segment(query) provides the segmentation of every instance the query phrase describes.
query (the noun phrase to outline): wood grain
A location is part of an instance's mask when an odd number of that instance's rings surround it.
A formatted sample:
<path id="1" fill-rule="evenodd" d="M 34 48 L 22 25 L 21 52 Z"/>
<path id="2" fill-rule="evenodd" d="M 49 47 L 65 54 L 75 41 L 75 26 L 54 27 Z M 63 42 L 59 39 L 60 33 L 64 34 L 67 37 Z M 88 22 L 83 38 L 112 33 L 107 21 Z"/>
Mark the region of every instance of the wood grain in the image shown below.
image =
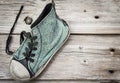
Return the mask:
<path id="1" fill-rule="evenodd" d="M 108 0 L 110 1 L 104 0 L 90 0 L 92 1 L 86 0 L 55 0 L 57 12 L 59 16 L 67 21 L 69 25 L 71 30 L 71 34 L 120 34 L 120 1 L 118 0 Z M 18 12 L 20 5 L 25 5 L 24 9 L 16 26 L 15 32 L 13 33 L 19 33 L 23 30 L 29 31 L 30 30 L 30 26 L 25 24 L 23 20 L 27 16 L 33 17 L 34 22 L 39 15 L 44 7 L 50 0 L 0 0 L 0 33 L 8 33 L 14 21 L 15 17 Z"/>
<path id="2" fill-rule="evenodd" d="M 51 80 L 53 81 L 49 80 L 48 81 L 44 80 L 41 80 L 39 81 L 35 81 L 23 82 L 24 83 L 100 83 L 102 81 L 64 81 L 66 80 L 61 81 L 57 81 Z M 3 80 L 1 81 L 0 82 L 1 83 L 20 83 L 22 82 L 10 80 Z M 109 81 L 107 82 L 103 82 L 105 83 L 109 83 Z"/>
<path id="3" fill-rule="evenodd" d="M 67 42 L 59 51 L 52 60 L 51 62 L 41 75 L 35 80 L 27 83 L 82 83 L 109 83 L 110 80 L 120 80 L 120 41 L 119 43 L 120 37 L 120 4 L 120 0 L 66 0 L 55 0 L 57 13 L 59 16 L 67 21 L 70 27 L 71 33 L 72 34 Z M 22 30 L 30 31 L 30 25 L 26 25 L 24 21 L 25 16 L 29 16 L 33 18 L 34 22 L 42 11 L 46 4 L 50 2 L 52 0 L 0 0 L 0 83 L 22 83 L 17 81 L 13 81 L 13 80 L 9 72 L 9 63 L 11 56 L 8 56 L 5 52 L 5 45 L 7 37 L 7 35 L 9 32 L 21 5 L 25 5 L 24 9 L 19 19 L 15 29 L 14 34 L 19 34 Z M 11 48 L 12 50 L 16 50 L 19 46 L 19 35 L 14 35 L 13 42 Z M 110 35 L 112 34 L 118 34 L 116 35 Z M 100 34 L 101 35 L 96 35 L 96 34 Z M 104 34 L 108 34 L 109 35 L 104 35 Z M 109 82 L 104 82 L 107 81 Z"/>
<path id="4" fill-rule="evenodd" d="M 62 48 L 55 56 L 52 60 L 51 62 L 45 70 L 39 77 L 38 79 L 45 80 L 119 80 L 120 78 L 120 44 L 119 39 L 120 41 L 120 35 L 71 35 L 68 41 Z M 10 56 L 7 55 L 4 50 L 5 46 L 6 35 L 1 35 L 0 38 L 1 39 L 0 42 L 0 79 L 11 79 L 11 76 L 10 76 L 8 67 L 10 59 Z M 14 35 L 14 38 L 12 48 L 13 49 L 15 50 L 19 45 L 19 37 L 18 35 Z M 115 53 L 111 53 L 110 48 L 113 48 L 115 51 Z"/>

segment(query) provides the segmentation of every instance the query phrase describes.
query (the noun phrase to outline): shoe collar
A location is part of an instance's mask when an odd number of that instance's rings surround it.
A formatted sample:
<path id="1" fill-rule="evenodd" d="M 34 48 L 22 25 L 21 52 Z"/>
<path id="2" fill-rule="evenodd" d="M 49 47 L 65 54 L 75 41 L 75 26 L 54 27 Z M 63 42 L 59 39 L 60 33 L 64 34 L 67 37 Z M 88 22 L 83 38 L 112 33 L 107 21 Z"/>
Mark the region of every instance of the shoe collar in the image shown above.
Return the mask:
<path id="1" fill-rule="evenodd" d="M 46 20 L 47 18 L 48 17 L 52 14 L 56 15 L 54 16 L 57 17 L 55 6 L 55 5 L 52 1 L 52 3 L 47 4 L 40 15 L 39 16 L 35 22 L 31 25 L 31 29 L 40 24 L 41 22 Z"/>

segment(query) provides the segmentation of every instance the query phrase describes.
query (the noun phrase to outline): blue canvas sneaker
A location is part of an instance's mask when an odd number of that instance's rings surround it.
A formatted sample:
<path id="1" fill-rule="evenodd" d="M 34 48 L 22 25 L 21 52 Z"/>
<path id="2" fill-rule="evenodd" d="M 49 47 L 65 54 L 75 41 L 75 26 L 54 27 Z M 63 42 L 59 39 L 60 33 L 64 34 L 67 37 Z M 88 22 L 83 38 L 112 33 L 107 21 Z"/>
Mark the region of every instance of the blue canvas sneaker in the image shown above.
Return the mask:
<path id="1" fill-rule="evenodd" d="M 31 26 L 31 32 L 27 32 L 23 31 L 21 33 L 21 44 L 19 48 L 13 53 L 13 52 L 9 50 L 9 44 L 12 34 L 11 36 L 11 31 L 10 33 L 7 42 L 6 48 L 6 52 L 13 55 L 12 59 L 10 63 L 10 72 L 14 79 L 21 80 L 29 80 L 33 79 L 39 75 L 43 70 L 55 54 L 63 45 L 68 38 L 69 36 L 69 29 L 68 25 L 64 20 L 59 18 L 56 13 L 55 9 L 55 5 L 53 1 L 51 1 L 53 2 L 46 5 L 46 6 L 40 15 L 37 19 Z M 18 19 L 18 16 L 17 17 Z"/>

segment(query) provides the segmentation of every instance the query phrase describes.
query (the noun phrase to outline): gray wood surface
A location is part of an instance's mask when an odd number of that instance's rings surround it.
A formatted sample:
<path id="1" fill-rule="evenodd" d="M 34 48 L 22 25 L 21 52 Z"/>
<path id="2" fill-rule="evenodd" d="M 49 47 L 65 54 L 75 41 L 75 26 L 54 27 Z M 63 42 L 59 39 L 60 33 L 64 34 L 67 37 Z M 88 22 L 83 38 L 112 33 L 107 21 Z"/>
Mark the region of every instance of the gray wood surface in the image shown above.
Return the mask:
<path id="1" fill-rule="evenodd" d="M 40 80 L 36 81 L 24 82 L 15 81 L 11 80 L 3 80 L 1 81 L 0 82 L 1 83 L 100 83 L 100 81 L 64 81 L 66 80 L 62 81 L 61 80 L 59 81 L 54 81 L 50 80 L 44 81 L 46 80 L 42 80 L 38 81 Z M 109 83 L 109 81 L 103 81 L 103 83 Z"/>
<path id="2" fill-rule="evenodd" d="M 106 35 L 102 36 L 96 35 L 71 35 L 68 41 L 62 48 L 55 56 L 52 60 L 51 62 L 45 70 L 38 79 L 42 79 L 59 80 L 57 79 L 66 80 L 64 79 L 71 80 L 75 80 L 73 79 L 80 80 L 111 80 L 109 79 L 119 80 L 120 78 L 120 55 L 119 57 L 120 51 L 120 42 L 117 40 L 120 40 L 120 35 Z M 6 56 L 8 55 L 4 52 L 5 45 L 6 35 L 1 35 L 3 36 L 0 36 L 0 44 L 1 42 L 0 49 L 0 64 L 0 79 L 11 79 L 8 68 L 9 64 L 10 56 Z M 18 41 L 19 43 L 19 36 L 15 35 L 17 36 L 14 36 L 14 40 L 12 48 L 15 50 L 19 46 Z M 116 49 L 115 50 L 114 54 L 113 52 L 112 54 L 110 50 L 112 48 Z M 113 73 L 110 73 L 110 71 L 113 71 Z M 104 41 L 105 40 L 107 41 Z"/>
<path id="3" fill-rule="evenodd" d="M 64 19 L 68 22 L 71 29 L 71 33 L 74 34 L 120 34 L 120 13 L 120 0 L 108 0 L 110 1 L 104 0 L 55 0 L 57 12 L 60 17 Z M 30 29 L 29 26 L 24 23 L 23 19 L 27 16 L 33 17 L 34 22 L 39 15 L 44 7 L 50 0 L 0 0 L 0 21 L 0 29 L 1 27 L 0 33 L 8 33 L 11 27 L 9 27 L 13 24 L 15 16 L 16 16 L 21 5 L 24 4 L 25 6 L 24 11 L 23 11 L 21 16 L 16 27 L 18 27 L 15 29 L 15 33 L 20 33 L 20 31 L 24 30 L 28 30 Z M 96 20 L 95 16 L 99 16 L 98 20 L 97 18 Z"/>
<path id="4" fill-rule="evenodd" d="M 77 80 L 72 81 L 68 80 L 70 81 L 64 81 L 66 80 L 60 81 L 62 80 L 58 81 L 56 81 L 46 80 L 48 81 L 42 80 L 35 81 L 23 82 L 10 80 L 3 80 L 1 81 L 0 82 L 1 83 L 119 83 L 120 81 L 114 81 L 116 82 L 112 81 L 113 82 L 109 81 L 83 81 L 85 80 L 79 81 L 75 81 Z"/>
<path id="5" fill-rule="evenodd" d="M 85 83 L 110 83 L 108 82 L 103 82 L 105 81 L 116 80 L 120 80 L 120 26 L 120 0 L 55 0 L 57 12 L 59 16 L 67 21 L 70 27 L 71 33 L 71 35 L 67 42 L 59 51 L 52 60 L 48 66 L 40 76 L 36 79 L 38 81 L 31 81 L 31 83 Z M 9 66 L 10 56 L 7 55 L 4 50 L 5 50 L 5 43 L 9 32 L 16 16 L 19 10 L 20 6 L 24 4 L 25 6 L 19 19 L 15 29 L 14 34 L 13 42 L 11 48 L 11 49 L 16 50 L 19 46 L 19 36 L 18 34 L 23 30 L 30 31 L 30 26 L 25 24 L 26 23 L 22 20 L 27 16 L 33 17 L 34 22 L 44 8 L 44 6 L 51 0 L 0 0 L 0 83 L 22 83 L 17 81 L 13 81 L 10 74 L 9 73 Z"/>

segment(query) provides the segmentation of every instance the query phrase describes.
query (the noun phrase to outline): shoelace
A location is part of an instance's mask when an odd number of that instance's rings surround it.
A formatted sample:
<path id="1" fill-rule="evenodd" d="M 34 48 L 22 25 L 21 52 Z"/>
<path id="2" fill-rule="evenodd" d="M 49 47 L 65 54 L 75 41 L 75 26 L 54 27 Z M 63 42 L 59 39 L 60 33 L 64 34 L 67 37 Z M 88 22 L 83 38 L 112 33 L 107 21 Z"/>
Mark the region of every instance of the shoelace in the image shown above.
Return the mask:
<path id="1" fill-rule="evenodd" d="M 34 57 L 36 55 L 32 53 L 33 50 L 37 50 L 36 46 L 38 45 L 38 42 L 35 42 L 36 38 L 37 40 L 37 36 L 33 36 L 33 38 L 30 33 L 31 32 L 27 32 L 23 31 L 22 33 L 21 31 L 21 38 L 20 36 L 21 40 L 23 37 L 23 40 L 19 41 L 22 43 L 24 39 L 24 37 L 22 36 L 24 36 L 30 39 L 30 42 L 28 42 L 28 47 L 25 48 L 25 52 L 22 54 L 25 56 L 26 60 L 28 60 L 32 62 L 34 62 L 34 60 L 30 57 Z"/>
<path id="2" fill-rule="evenodd" d="M 6 46 L 5 50 L 8 55 L 12 55 L 14 52 L 10 50 L 10 44 L 12 40 L 12 34 L 14 30 L 14 28 L 18 20 L 18 18 L 19 18 L 24 6 L 22 5 L 20 9 L 18 14 L 17 15 L 13 25 L 9 33 L 8 37 L 6 41 Z"/>
<path id="3" fill-rule="evenodd" d="M 30 57 L 34 57 L 36 55 L 32 53 L 33 50 L 37 50 L 37 48 L 35 46 L 39 43 L 34 41 L 37 39 L 37 36 L 31 36 L 31 33 L 29 32 L 22 31 L 20 34 L 20 44 L 23 42 L 25 37 L 30 39 L 30 42 L 28 43 L 28 47 L 25 48 L 25 52 L 22 54 L 24 55 L 26 60 L 28 60 L 32 62 L 34 62 L 34 60 Z M 13 25 L 11 29 L 7 39 L 6 42 L 6 46 L 5 50 L 8 55 L 12 55 L 14 52 L 10 50 L 10 46 L 12 39 L 12 34 L 14 30 L 14 28 L 22 11 L 24 6 L 22 5 L 20 9 L 18 14 L 17 15 Z"/>

